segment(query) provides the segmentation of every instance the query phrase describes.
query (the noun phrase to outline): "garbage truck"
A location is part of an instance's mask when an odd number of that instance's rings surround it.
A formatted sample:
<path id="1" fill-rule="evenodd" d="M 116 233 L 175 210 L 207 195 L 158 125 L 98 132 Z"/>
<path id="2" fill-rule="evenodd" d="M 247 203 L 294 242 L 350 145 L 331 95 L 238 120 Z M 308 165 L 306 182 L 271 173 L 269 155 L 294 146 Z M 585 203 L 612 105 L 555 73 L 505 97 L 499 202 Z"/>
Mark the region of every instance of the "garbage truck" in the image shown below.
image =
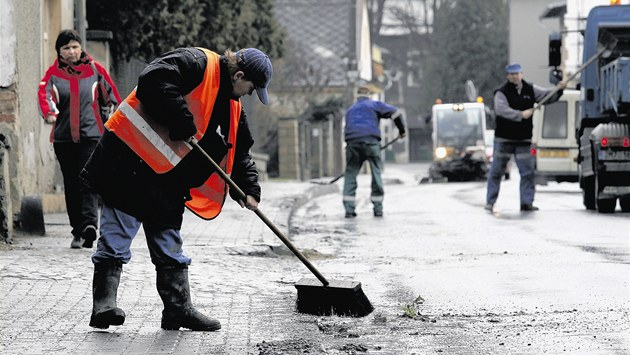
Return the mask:
<path id="1" fill-rule="evenodd" d="M 580 80 L 581 112 L 580 124 L 576 136 L 579 149 L 578 160 L 578 176 L 584 205 L 587 209 L 605 213 L 615 212 L 617 199 L 623 212 L 630 212 L 630 19 L 630 5 L 595 6 L 589 13 L 585 23 L 582 58 L 584 62 Z"/>

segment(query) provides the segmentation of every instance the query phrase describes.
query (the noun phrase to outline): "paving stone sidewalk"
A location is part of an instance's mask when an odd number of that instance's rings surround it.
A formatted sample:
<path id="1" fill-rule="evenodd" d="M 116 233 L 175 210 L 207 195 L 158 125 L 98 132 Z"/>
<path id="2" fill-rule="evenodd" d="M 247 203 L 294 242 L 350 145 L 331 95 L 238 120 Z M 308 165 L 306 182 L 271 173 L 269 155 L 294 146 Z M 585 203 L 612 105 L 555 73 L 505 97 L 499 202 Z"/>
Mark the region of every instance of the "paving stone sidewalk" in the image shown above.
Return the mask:
<path id="1" fill-rule="evenodd" d="M 90 259 L 93 249 L 70 249 L 70 227 L 65 213 L 45 215 L 46 236 L 15 236 L 13 245 L 0 245 L 0 354 L 181 354 L 255 354 L 262 340 L 274 338 L 275 327 L 287 329 L 296 323 L 308 321 L 309 317 L 294 312 L 295 290 L 293 283 L 307 271 L 297 258 L 279 256 L 281 243 L 254 213 L 240 207 L 228 197 L 223 213 L 214 221 L 204 221 L 187 212 L 183 223 L 184 251 L 194 260 L 189 270 L 193 303 L 203 312 L 220 320 L 223 328 L 217 332 L 164 331 L 160 327 L 162 304 L 155 287 L 155 272 L 150 260 L 142 230 L 132 245 L 133 260 L 124 267 L 118 294 L 118 305 L 127 313 L 126 324 L 103 331 L 88 326 L 92 303 L 91 286 L 93 268 Z M 318 185 L 305 182 L 273 182 L 262 182 L 263 199 L 259 209 L 286 233 L 291 212 L 302 203 L 319 194 L 339 192 L 337 185 Z M 309 332 L 310 327 L 295 332 Z"/>

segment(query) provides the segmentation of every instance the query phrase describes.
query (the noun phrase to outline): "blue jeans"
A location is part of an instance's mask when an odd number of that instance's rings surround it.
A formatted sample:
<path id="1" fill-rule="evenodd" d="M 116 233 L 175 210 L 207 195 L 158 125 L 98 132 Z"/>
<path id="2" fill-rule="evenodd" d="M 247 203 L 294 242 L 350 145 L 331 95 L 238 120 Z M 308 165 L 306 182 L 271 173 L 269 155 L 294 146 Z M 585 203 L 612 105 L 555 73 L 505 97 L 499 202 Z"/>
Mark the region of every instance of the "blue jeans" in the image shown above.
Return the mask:
<path id="1" fill-rule="evenodd" d="M 383 212 L 383 204 L 384 190 L 381 176 L 382 164 L 380 156 L 380 144 L 376 142 L 374 143 L 348 143 L 346 147 L 346 168 L 344 176 L 343 199 L 343 203 L 346 213 L 353 213 L 355 210 L 355 204 L 357 184 L 356 180 L 364 161 L 368 161 L 370 165 L 371 175 L 371 200 L 374 212 Z"/>
<path id="2" fill-rule="evenodd" d="M 115 260 L 120 261 L 125 264 L 129 262 L 132 256 L 130 249 L 133 240 L 142 224 L 144 229 L 152 263 L 159 269 L 165 266 L 181 266 L 190 265 L 191 259 L 183 254 L 182 246 L 183 242 L 179 230 L 173 229 L 161 229 L 142 222 L 134 217 L 103 203 L 100 221 L 100 236 L 98 240 L 96 252 L 92 256 L 93 264 Z"/>
<path id="3" fill-rule="evenodd" d="M 486 202 L 493 205 L 496 201 L 499 193 L 501 180 L 511 156 L 515 156 L 515 161 L 519 171 L 520 177 L 520 205 L 533 203 L 535 192 L 535 158 L 530 154 L 531 142 L 494 142 L 493 159 L 488 177 L 487 186 L 487 197 Z"/>

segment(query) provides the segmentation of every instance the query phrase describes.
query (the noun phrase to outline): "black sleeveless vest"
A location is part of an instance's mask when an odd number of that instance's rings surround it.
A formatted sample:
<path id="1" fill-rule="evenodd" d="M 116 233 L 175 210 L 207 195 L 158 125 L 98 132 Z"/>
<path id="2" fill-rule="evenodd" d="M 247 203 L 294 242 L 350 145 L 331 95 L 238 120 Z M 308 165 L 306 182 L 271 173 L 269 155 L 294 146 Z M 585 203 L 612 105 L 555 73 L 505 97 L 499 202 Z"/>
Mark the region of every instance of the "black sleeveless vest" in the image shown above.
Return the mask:
<path id="1" fill-rule="evenodd" d="M 532 130 L 533 128 L 532 119 L 524 119 L 519 122 L 508 119 L 497 115 L 496 120 L 495 136 L 512 140 L 527 140 L 532 138 Z M 519 95 L 514 84 L 507 82 L 497 90 L 504 94 L 510 107 L 520 111 L 532 108 L 536 101 L 533 86 L 523 80 L 522 82 L 523 86 Z"/>

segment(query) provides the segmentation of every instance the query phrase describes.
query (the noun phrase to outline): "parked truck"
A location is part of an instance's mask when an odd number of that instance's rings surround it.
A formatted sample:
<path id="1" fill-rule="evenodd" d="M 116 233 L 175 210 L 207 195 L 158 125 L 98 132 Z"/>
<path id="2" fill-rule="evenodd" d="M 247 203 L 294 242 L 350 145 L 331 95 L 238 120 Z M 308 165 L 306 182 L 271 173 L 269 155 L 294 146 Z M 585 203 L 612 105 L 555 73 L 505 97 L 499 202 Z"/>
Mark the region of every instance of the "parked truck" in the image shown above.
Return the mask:
<path id="1" fill-rule="evenodd" d="M 630 212 L 630 29 L 630 5 L 595 6 L 589 13 L 584 31 L 583 50 L 583 61 L 597 57 L 590 65 L 586 64 L 581 74 L 580 86 L 581 94 L 581 118 L 576 138 L 579 147 L 578 164 L 579 183 L 582 191 L 583 203 L 586 208 L 604 213 L 615 212 L 617 199 L 623 212 Z"/>

